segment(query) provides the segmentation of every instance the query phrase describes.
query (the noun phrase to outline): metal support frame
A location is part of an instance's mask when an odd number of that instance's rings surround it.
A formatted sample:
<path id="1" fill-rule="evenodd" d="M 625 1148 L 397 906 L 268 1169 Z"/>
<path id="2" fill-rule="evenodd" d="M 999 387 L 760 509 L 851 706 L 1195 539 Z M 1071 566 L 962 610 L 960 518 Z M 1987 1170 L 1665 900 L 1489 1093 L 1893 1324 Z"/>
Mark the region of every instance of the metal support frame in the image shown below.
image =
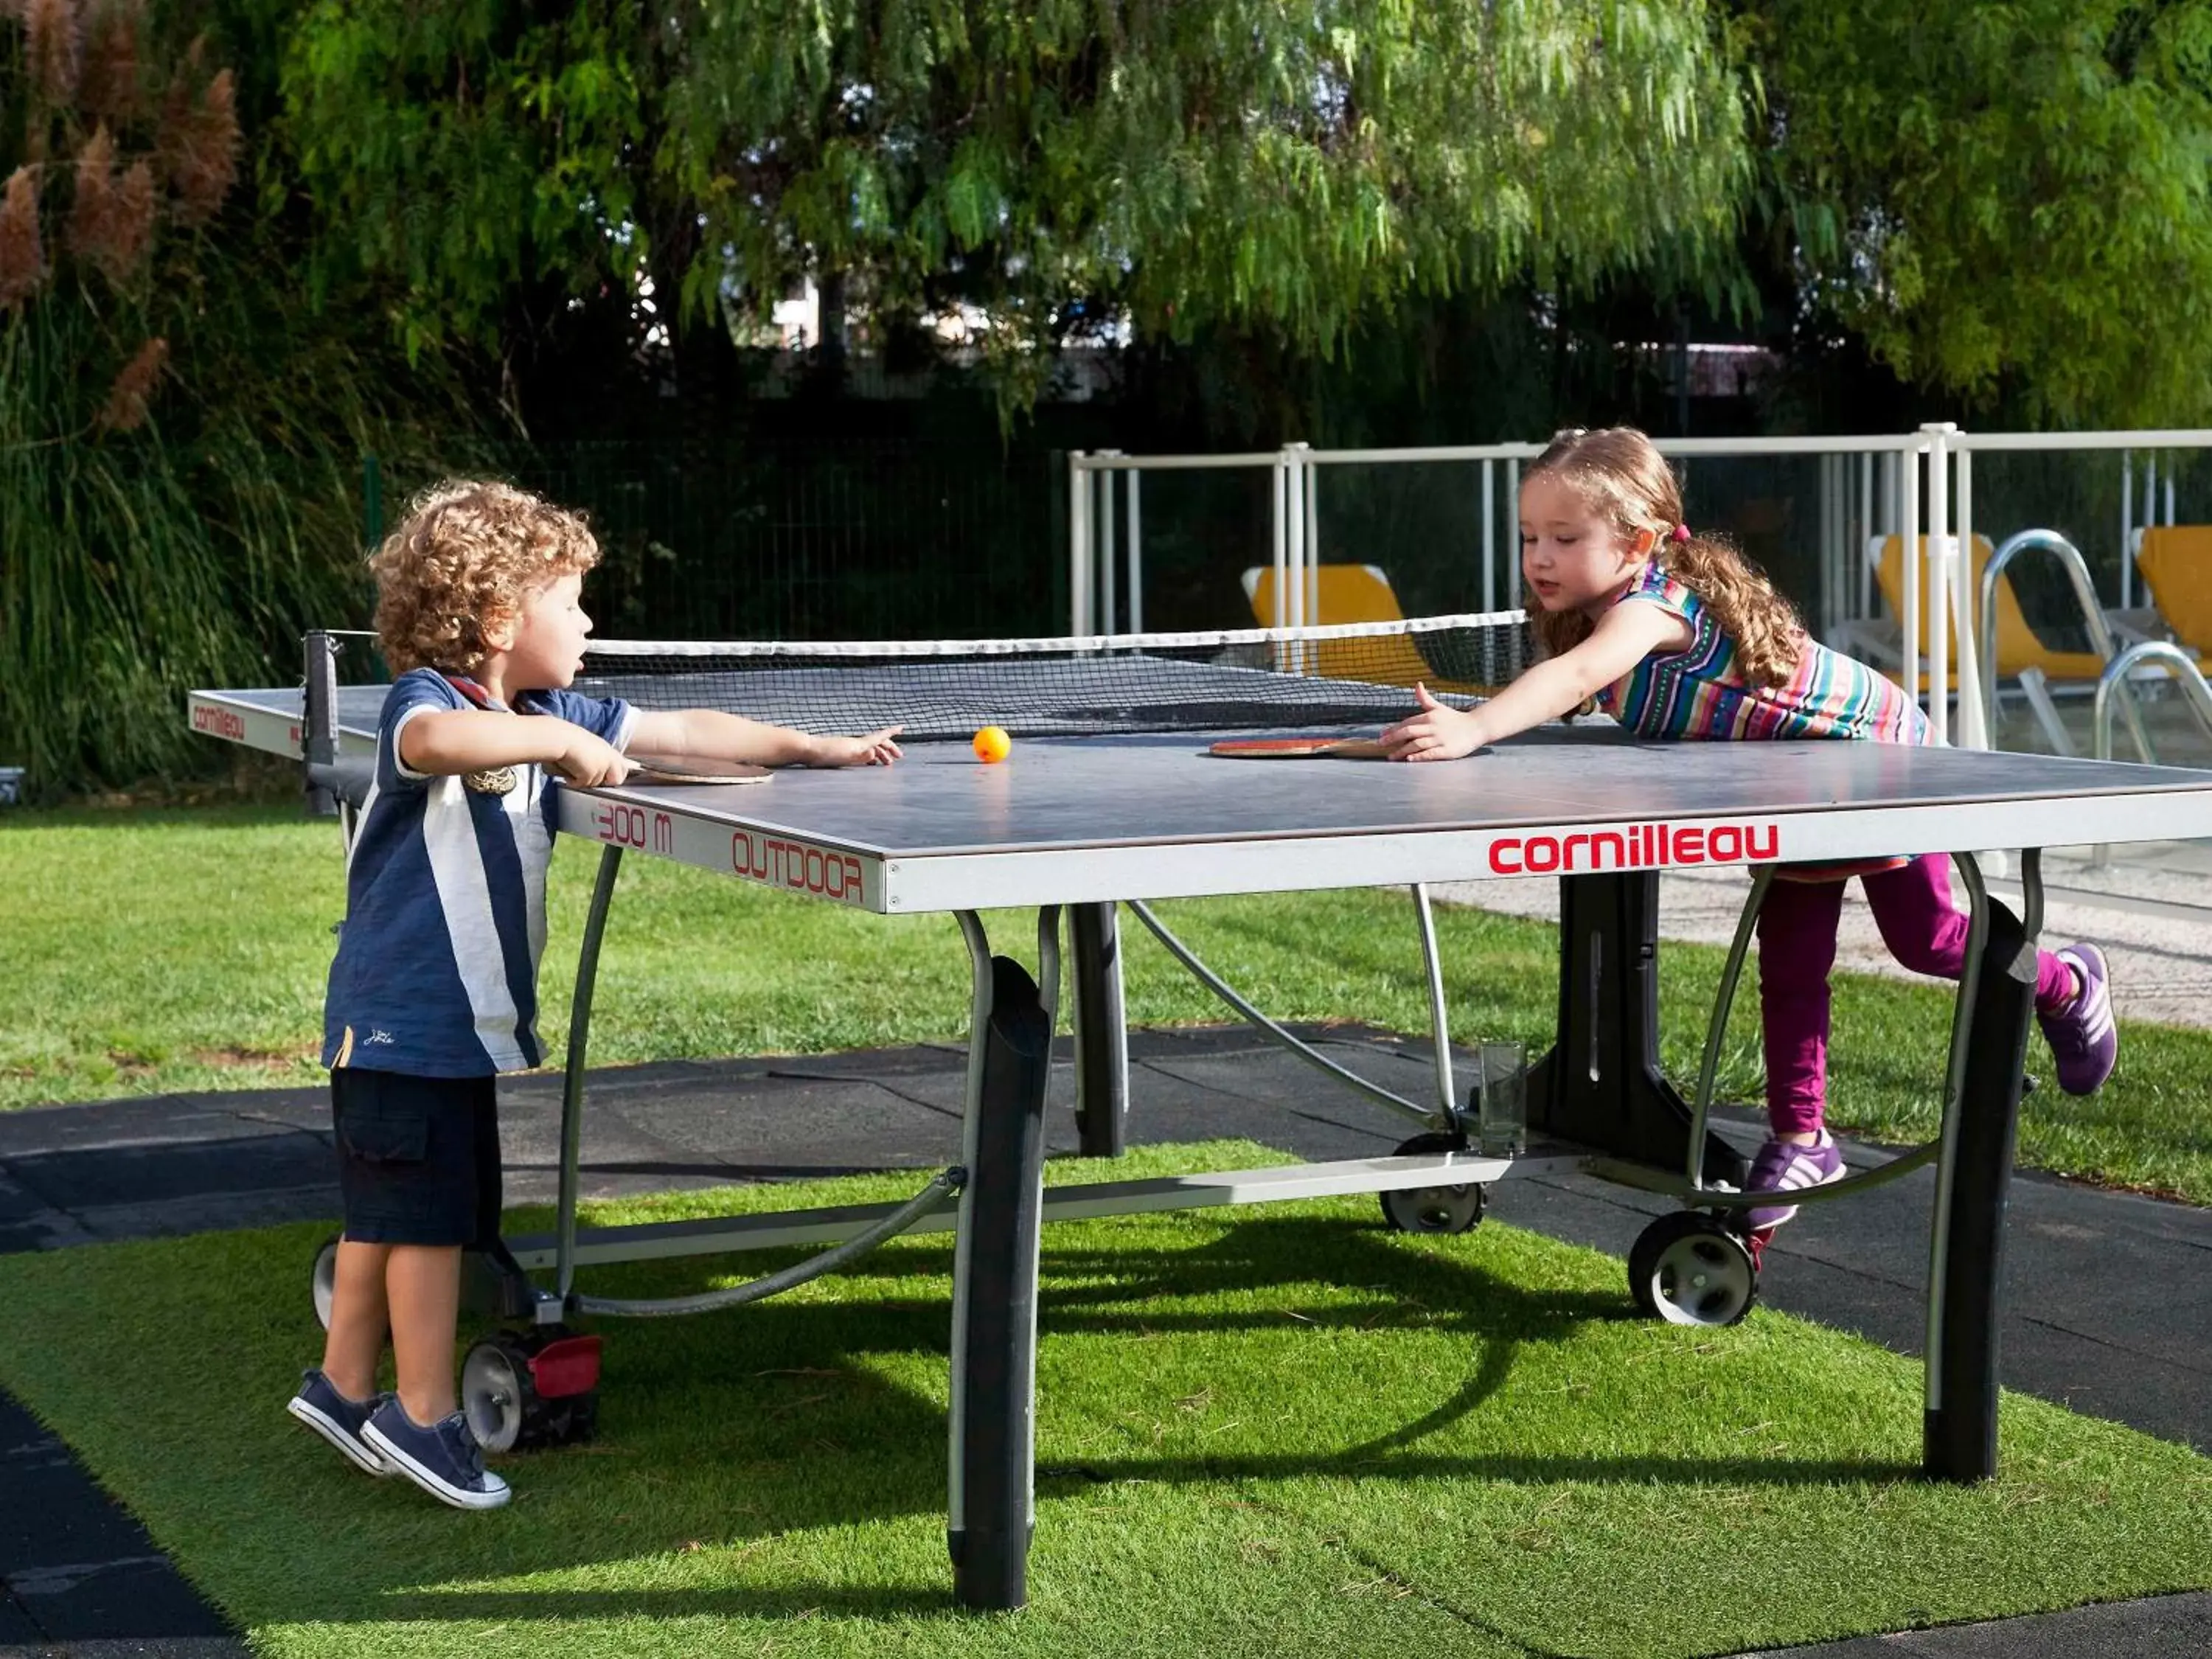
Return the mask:
<path id="1" fill-rule="evenodd" d="M 1831 1201 L 1887 1184 L 1936 1159 L 1944 1144 L 1940 1138 L 1899 1153 L 1871 1170 L 1805 1189 L 1718 1189 L 1702 1180 L 1693 1160 L 1680 1180 L 1668 1179 L 1602 1159 L 1595 1172 L 1626 1184 L 1673 1195 L 1690 1206 L 1731 1213 L 1778 1201 L 1796 1204 Z M 1719 1055 L 1761 907 L 1778 872 L 1775 866 L 1763 866 L 1754 872 L 1752 888 L 1741 911 L 1711 1010 L 1692 1110 L 1689 1146 L 1699 1146 L 1706 1133 Z M 1970 919 L 1966 968 L 1954 1003 L 1952 1043 L 1940 1109 L 1945 1122 L 1962 1091 L 1963 1036 L 1972 1018 L 1971 988 L 1978 969 L 1983 924 L 1978 908 L 1983 890 L 1978 879 L 1969 885 L 1976 908 Z"/>
<path id="2" fill-rule="evenodd" d="M 1425 884 L 1414 884 L 1410 888 L 1425 962 L 1431 1024 L 1433 1065 L 1438 1099 L 1448 1121 L 1459 1110 L 1449 1039 L 1447 1000 L 1430 895 Z"/>
<path id="3" fill-rule="evenodd" d="M 1514 1160 L 1453 1152 L 1059 1188 L 1048 1206 L 1042 1182 L 1044 1103 L 1060 968 L 1058 905 L 1037 911 L 1038 977 L 991 951 L 979 916 L 957 913 L 972 964 L 971 1024 L 962 1161 L 905 1203 L 611 1230 L 586 1236 L 576 1228 L 583 1083 L 592 993 L 621 855 L 611 847 L 604 853 L 579 962 L 563 1103 L 559 1231 L 548 1245 L 517 1240 L 522 1262 L 555 1267 L 560 1293 L 534 1293 L 541 1322 L 567 1309 L 637 1316 L 699 1311 L 756 1299 L 820 1274 L 898 1233 L 955 1228 L 947 1538 L 959 1602 L 986 1610 L 1021 1607 L 1034 1517 L 1035 1372 L 1040 1228 L 1047 1215 L 1100 1215 L 1435 1185 L 1440 1172 L 1466 1182 L 1578 1170 L 1725 1210 L 1768 1195 L 1720 1192 L 1715 1182 L 1741 1180 L 1742 1159 L 1705 1128 L 1717 1048 L 1711 1031 L 1693 1112 L 1657 1073 L 1656 872 L 1635 871 L 1563 878 L 1559 1042 L 1536 1066 L 1531 1098 L 1534 1126 L 1584 1144 Z M 2024 859 L 2025 927 L 1988 898 L 1972 855 L 1960 854 L 1975 915 L 1946 1086 L 1944 1139 L 1878 1170 L 1795 1198 L 1830 1198 L 1893 1179 L 1940 1155 L 1938 1201 L 1932 1229 L 1925 1464 L 1931 1478 L 1978 1480 L 1995 1469 L 1996 1307 L 2001 1227 L 2040 918 L 2039 863 L 2033 852 Z M 740 1287 L 654 1304 L 586 1300 L 572 1288 L 579 1259 L 623 1261 L 802 1243 L 834 1243 L 822 1256 Z M 1089 998 L 1090 1048 L 1119 1030 L 1118 957 L 1111 906 L 1079 906 L 1073 918 L 1079 1000 Z M 1174 940 L 1141 904 L 1132 907 L 1186 964 L 1264 1029 L 1272 1025 Z M 1441 1048 L 1444 1038 L 1442 983 L 1425 889 L 1414 889 Z M 1723 1000 L 1738 982 L 1758 890 L 1732 951 Z M 1307 1050 L 1306 1056 L 1401 1109 L 1434 1119 Z M 526 1288 L 521 1264 L 501 1246 L 492 1262 Z M 1110 1091 L 1126 1089 L 1126 1070 L 1101 1073 Z M 1449 1121 L 1449 1072 L 1438 1068 Z"/>
<path id="4" fill-rule="evenodd" d="M 1997 1316 L 2002 1226 L 2037 965 L 2034 941 L 2043 915 L 2039 850 L 2021 854 L 2022 920 L 1990 896 L 1972 854 L 1953 854 L 1969 895 L 1970 931 L 1946 1075 L 1942 1138 L 1932 1147 L 1938 1188 L 1931 1226 L 1923 1470 L 1931 1479 L 1973 1481 L 1996 1472 Z M 1591 1174 L 1690 1197 L 1702 1207 L 1734 1208 L 1766 1195 L 1713 1193 L 1716 1145 L 1728 1156 L 1720 1177 L 1741 1188 L 1742 1162 L 1707 1133 L 1702 1164 L 1690 1130 L 1703 1127 L 1656 1072 L 1656 875 L 1579 877 L 1563 881 L 1561 1041 L 1537 1067 L 1542 1082 L 1530 1091 L 1553 1131 L 1613 1152 L 1589 1164 Z M 1930 1161 L 1925 1146 L 1880 1170 L 1850 1179 L 1860 1192 Z M 1691 1176 L 1660 1179 L 1627 1166 L 1686 1165 Z M 1816 1191 L 1832 1198 L 1844 1182 L 1790 1194 L 1800 1202 Z M 1595 1010 L 1595 1018 L 1576 1019 L 1578 1007 Z"/>
<path id="5" fill-rule="evenodd" d="M 1139 901 L 1127 901 L 1128 907 L 1173 957 L 1228 1006 L 1279 1046 L 1376 1103 L 1432 1128 L 1450 1128 L 1455 1121 L 1455 1103 L 1446 1095 L 1435 1109 L 1426 1109 L 1361 1076 L 1327 1057 L 1266 1015 L 1217 975 L 1163 923 L 1149 906 Z M 1445 1041 L 1440 1019 L 1437 1039 L 1441 1046 Z"/>

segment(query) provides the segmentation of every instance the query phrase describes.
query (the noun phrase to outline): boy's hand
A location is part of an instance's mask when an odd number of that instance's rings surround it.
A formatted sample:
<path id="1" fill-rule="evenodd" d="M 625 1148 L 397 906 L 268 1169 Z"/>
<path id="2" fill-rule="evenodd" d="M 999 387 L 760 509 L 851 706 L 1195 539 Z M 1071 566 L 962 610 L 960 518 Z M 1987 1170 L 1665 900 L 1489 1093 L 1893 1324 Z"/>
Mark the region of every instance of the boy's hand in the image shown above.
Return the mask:
<path id="1" fill-rule="evenodd" d="M 608 742 L 580 726 L 569 726 L 562 752 L 549 763 L 571 783 L 583 787 L 617 786 L 626 781 L 636 763 Z"/>
<path id="2" fill-rule="evenodd" d="M 817 738 L 817 750 L 808 763 L 819 767 L 842 767 L 858 765 L 887 765 L 902 757 L 902 750 L 894 739 L 902 727 L 894 726 L 860 736 L 834 736 Z"/>
<path id="3" fill-rule="evenodd" d="M 1419 683 L 1413 690 L 1420 709 L 1413 715 L 1386 729 L 1379 735 L 1390 759 L 1422 762 L 1456 759 L 1472 753 L 1482 744 L 1481 722 L 1474 714 L 1455 709 L 1439 702 Z"/>

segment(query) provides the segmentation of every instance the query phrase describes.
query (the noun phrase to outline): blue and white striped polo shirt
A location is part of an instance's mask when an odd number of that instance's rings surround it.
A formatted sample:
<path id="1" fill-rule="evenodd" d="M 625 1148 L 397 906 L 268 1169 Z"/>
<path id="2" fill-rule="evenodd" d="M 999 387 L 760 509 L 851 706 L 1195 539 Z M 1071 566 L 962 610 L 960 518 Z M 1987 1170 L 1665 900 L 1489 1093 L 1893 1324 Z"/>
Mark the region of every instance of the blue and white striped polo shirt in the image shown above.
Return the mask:
<path id="1" fill-rule="evenodd" d="M 544 882 L 555 825 L 554 798 L 545 768 L 514 766 L 513 788 L 504 794 L 471 790 L 461 777 L 411 773 L 398 760 L 398 733 L 417 714 L 476 707 L 474 700 L 435 670 L 422 667 L 397 678 L 379 717 L 374 786 L 362 810 L 349 857 L 347 910 L 326 996 L 324 1063 L 439 1077 L 477 1076 L 538 1066 L 537 972 L 544 938 Z M 521 694 L 514 712 L 569 720 L 623 748 L 634 719 L 630 705 L 557 690 Z"/>

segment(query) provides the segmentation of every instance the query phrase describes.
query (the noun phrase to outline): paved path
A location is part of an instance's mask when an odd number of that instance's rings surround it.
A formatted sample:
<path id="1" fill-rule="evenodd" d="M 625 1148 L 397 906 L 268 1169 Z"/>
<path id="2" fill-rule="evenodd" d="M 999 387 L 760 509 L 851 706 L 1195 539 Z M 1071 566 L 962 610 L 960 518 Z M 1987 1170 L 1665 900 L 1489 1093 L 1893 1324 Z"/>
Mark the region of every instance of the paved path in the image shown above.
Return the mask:
<path id="1" fill-rule="evenodd" d="M 2014 1186 L 2002 1351 L 2006 1384 L 2212 1452 L 2212 1212 L 2021 1176 Z M 949 1045 L 790 1060 L 646 1066 L 595 1074 L 586 1141 L 586 1191 L 605 1195 L 848 1171 L 860 1146 L 872 1167 L 935 1167 L 956 1157 L 964 1051 Z M 332 1216 L 337 1208 L 320 1090 L 175 1097 L 0 1115 L 0 1249 L 65 1248 L 77 1243 Z M 108 1504 L 60 1446 L 0 1399 L 0 1659 L 64 1651 L 83 1659 L 141 1654 L 202 1659 L 242 1653 L 135 1525 Z M 1241 1030 L 1133 1033 L 1132 1133 L 1139 1141 L 1244 1135 L 1316 1159 L 1387 1150 L 1403 1133 L 1396 1121 Z M 1923 1170 L 1850 1203 L 1808 1208 L 1771 1250 L 1761 1293 L 1770 1304 L 1913 1353 L 1919 1346 L 1930 1172 Z M 1880 1656 L 2147 1656 L 2212 1650 L 2212 1595 L 2197 1595 L 1805 1650 L 1830 1659 Z M 1499 1183 L 1492 1211 L 1502 1221 L 1623 1254 L 1660 1201 L 1572 1176 Z M 559 1079 L 539 1074 L 502 1085 L 510 1198 L 523 1202 L 552 1196 L 557 1143 Z M 1430 1060 L 1423 1045 L 1341 1026 L 1313 1031 L 1335 1054 L 1415 1098 L 1429 1088 Z M 1055 1070 L 1049 1144 L 1073 1152 L 1072 1084 L 1064 1066 Z M 1739 1121 L 1723 1127 L 1748 1141 L 1757 1126 Z M 1850 1146 L 1855 1166 L 1881 1153 Z"/>

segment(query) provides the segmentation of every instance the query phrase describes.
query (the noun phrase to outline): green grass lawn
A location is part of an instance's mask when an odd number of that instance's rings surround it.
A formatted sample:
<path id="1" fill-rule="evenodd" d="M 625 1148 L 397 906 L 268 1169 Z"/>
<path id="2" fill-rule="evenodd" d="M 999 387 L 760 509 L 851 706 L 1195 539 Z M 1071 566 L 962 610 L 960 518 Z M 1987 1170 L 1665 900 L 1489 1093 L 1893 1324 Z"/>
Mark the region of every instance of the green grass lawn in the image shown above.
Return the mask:
<path id="1" fill-rule="evenodd" d="M 1045 1233 L 1039 1381 L 1040 1510 L 1027 1611 L 986 1619 L 954 1611 L 943 1536 L 950 1241 L 908 1240 L 784 1298 L 704 1318 L 600 1325 L 609 1338 L 599 1442 L 502 1461 L 519 1496 L 504 1511 L 468 1516 L 358 1474 L 281 1413 L 298 1368 L 319 1351 L 305 1294 L 316 1225 L 0 1257 L 0 1382 L 57 1429 L 266 1656 L 482 1656 L 490 1646 L 583 1656 L 720 1653 L 798 1655 L 1690 1655 L 2004 1614 L 2212 1584 L 2212 1461 L 2026 1397 L 2003 1401 L 2001 1477 L 1971 1489 L 1917 1480 L 1921 1370 L 1911 1360 L 1762 1308 L 1732 1330 L 1684 1331 L 1632 1316 L 1613 1259 L 1493 1224 L 1449 1239 L 1388 1233 L 1364 1199 L 1058 1224 Z M 904 1194 L 911 1175 L 593 1206 L 593 1220 L 637 1220 Z M 630 1295 L 690 1291 L 783 1261 L 781 1255 L 590 1270 L 586 1288 Z M 1235 1145 L 1134 1152 L 1130 1174 L 1275 1162 L 1264 1148 Z"/>
<path id="2" fill-rule="evenodd" d="M 343 896 L 335 828 L 277 805 L 0 813 L 0 1108 L 137 1093 L 314 1083 L 323 983 Z M 950 917 L 876 918 L 650 859 L 627 861 L 602 963 L 592 1057 L 595 1065 L 715 1055 L 816 1052 L 959 1036 L 967 1012 L 966 958 Z M 1427 1029 L 1425 994 L 1408 901 L 1395 890 L 1181 902 L 1161 909 L 1206 959 L 1279 1018 L 1355 1018 L 1413 1032 Z M 2024 1164 L 2212 1203 L 2212 1033 L 2130 1024 L 2118 1075 L 2098 1098 L 2078 1103 L 2046 1086 L 2025 1104 L 2021 1139 Z M 1839 975 L 1832 1064 L 1832 1121 L 1881 1140 L 1917 1139 L 1932 1133 L 1951 1004 L 1948 988 Z M 1556 931 L 1547 924 L 1446 908 L 1438 918 L 1456 1039 L 1548 1042 L 1555 1010 Z M 542 1029 L 557 1055 L 597 848 L 566 842 L 555 860 Z M 1663 1059 L 1678 1079 L 1693 1078 L 1722 951 L 1671 945 L 1662 953 Z M 1125 927 L 1128 1016 L 1139 1024 L 1218 1021 L 1228 1013 L 1132 923 Z M 1746 987 L 1720 1081 L 1723 1098 L 1757 1099 L 1760 1083 L 1754 994 Z M 998 946 L 1027 960 L 1035 950 L 1028 916 L 991 918 Z M 2031 1040 L 2029 1069 L 2049 1073 L 2039 1040 Z"/>

